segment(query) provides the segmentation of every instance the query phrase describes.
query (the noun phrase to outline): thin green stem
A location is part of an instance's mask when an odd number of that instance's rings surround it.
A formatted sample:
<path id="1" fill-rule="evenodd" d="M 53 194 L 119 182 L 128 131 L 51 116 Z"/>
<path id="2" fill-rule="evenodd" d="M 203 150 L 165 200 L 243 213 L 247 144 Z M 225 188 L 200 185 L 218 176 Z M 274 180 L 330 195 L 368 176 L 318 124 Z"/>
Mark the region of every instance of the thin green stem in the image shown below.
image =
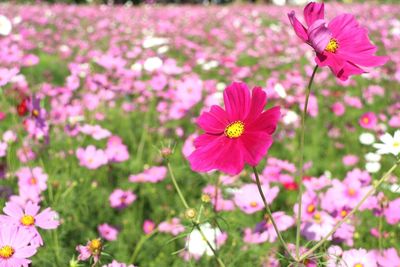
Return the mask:
<path id="1" fill-rule="evenodd" d="M 294 259 L 294 258 L 287 246 L 287 245 L 280 233 L 280 232 L 274 219 L 268 203 L 266 200 L 264 193 L 262 189 L 258 173 L 256 167 L 253 167 L 254 175 L 255 173 L 256 182 L 258 189 L 260 195 L 263 201 L 264 205 L 265 211 L 269 217 L 269 218 L 271 221 L 275 231 L 281 244 L 290 257 Z"/>
<path id="2" fill-rule="evenodd" d="M 139 253 L 145 242 L 151 238 L 151 237 L 157 233 L 158 233 L 158 231 L 157 229 L 142 237 L 136 246 L 134 251 L 128 263 L 131 264 L 133 264 L 135 261 Z"/>
<path id="3" fill-rule="evenodd" d="M 388 179 L 392 173 L 400 164 L 400 160 L 399 159 L 381 178 L 367 193 L 353 209 L 341 220 L 336 224 L 330 232 L 315 245 L 309 250 L 302 255 L 301 256 L 297 262 L 301 262 L 306 259 L 316 250 L 327 241 L 330 236 L 345 222 L 355 213 L 357 212 L 360 207 L 376 190 L 382 183 Z"/>
<path id="4" fill-rule="evenodd" d="M 208 246 L 212 251 L 214 255 L 216 260 L 218 263 L 220 267 L 225 267 L 224 263 L 223 262 L 218 256 L 218 255 L 216 251 L 206 237 L 201 229 L 198 222 L 194 219 L 190 220 L 194 226 L 199 232 L 203 238 L 206 242 Z M 190 208 L 184 196 L 181 191 L 179 186 L 177 182 L 171 166 L 168 160 L 167 163 L 167 167 L 175 188 L 178 193 L 180 200 L 187 210 L 188 209 Z"/>
<path id="5" fill-rule="evenodd" d="M 299 188 L 298 201 L 297 199 L 298 205 L 297 217 L 296 230 L 296 258 L 299 259 L 300 243 L 300 227 L 301 223 L 302 203 L 303 186 L 302 181 L 303 174 L 304 156 L 304 150 L 305 128 L 305 124 L 307 113 L 309 99 L 311 91 L 311 87 L 316 73 L 318 69 L 318 65 L 316 65 L 311 76 L 307 87 L 306 96 L 304 107 L 301 119 L 301 131 L 299 155 L 298 171 L 299 173 L 297 181 Z"/>
<path id="6" fill-rule="evenodd" d="M 225 265 L 222 261 L 217 255 L 218 255 L 216 250 L 213 247 L 206 237 L 201 229 L 201 228 L 198 223 L 194 223 L 193 221 L 193 223 L 195 227 L 199 232 L 202 237 L 206 242 L 208 246 L 212 251 L 217 261 L 220 266 L 221 267 L 225 267 Z M 216 243 L 216 240 L 215 241 Z"/>
<path id="7" fill-rule="evenodd" d="M 184 196 L 183 195 L 177 182 L 174 174 L 172 170 L 171 166 L 169 162 L 167 162 L 167 167 L 169 171 L 172 181 L 177 192 L 182 203 L 185 207 L 187 209 L 189 209 L 189 206 L 186 201 Z"/>

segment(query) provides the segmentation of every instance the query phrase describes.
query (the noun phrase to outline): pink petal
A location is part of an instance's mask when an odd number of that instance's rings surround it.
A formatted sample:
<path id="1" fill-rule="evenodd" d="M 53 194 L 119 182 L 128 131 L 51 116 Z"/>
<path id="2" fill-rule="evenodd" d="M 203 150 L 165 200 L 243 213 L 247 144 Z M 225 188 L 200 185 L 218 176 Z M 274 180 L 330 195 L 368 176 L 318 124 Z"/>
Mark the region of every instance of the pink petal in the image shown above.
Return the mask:
<path id="1" fill-rule="evenodd" d="M 259 162 L 265 155 L 268 151 L 273 142 L 272 137 L 268 134 L 264 132 L 252 132 L 246 131 L 240 139 L 242 142 L 244 159 L 245 163 L 246 163 L 252 166 L 257 166 Z"/>
<path id="2" fill-rule="evenodd" d="M 57 214 L 49 208 L 47 208 L 37 215 L 35 219 L 35 225 L 36 225 L 41 228 L 46 229 L 54 229 L 58 227 L 59 225 L 59 221 L 55 220 Z"/>
<path id="3" fill-rule="evenodd" d="M 36 215 L 40 209 L 40 206 L 38 204 L 34 203 L 31 201 L 29 201 L 26 205 L 25 210 L 25 214 L 33 216 L 37 216 Z"/>
<path id="4" fill-rule="evenodd" d="M 263 112 L 254 122 L 248 125 L 246 123 L 245 128 L 245 134 L 247 130 L 250 131 L 255 131 L 264 132 L 270 135 L 272 135 L 274 132 L 277 126 L 277 124 L 280 118 L 280 107 L 276 106 Z"/>
<path id="5" fill-rule="evenodd" d="M 329 42 L 331 38 L 331 34 L 329 29 L 328 29 L 324 20 L 316 20 L 310 27 L 308 30 L 309 40 L 309 41 L 311 45 L 317 52 L 322 53 L 325 49 Z"/>
<path id="6" fill-rule="evenodd" d="M 4 208 L 3 207 L 3 212 L 8 215 L 14 218 L 19 220 L 24 214 L 22 209 L 18 204 L 11 202 L 7 202 Z"/>
<path id="7" fill-rule="evenodd" d="M 199 118 L 197 119 L 197 123 L 206 133 L 219 134 L 223 133 L 225 129 L 225 128 L 229 123 L 228 118 L 226 113 L 221 107 L 214 105 L 211 108 L 210 112 L 203 112 Z"/>
<path id="8" fill-rule="evenodd" d="M 295 12 L 293 11 L 288 14 L 288 15 L 290 22 L 292 25 L 294 29 L 296 34 L 299 38 L 305 42 L 309 41 L 308 40 L 308 36 L 306 28 L 299 22 L 295 15 Z"/>
<path id="9" fill-rule="evenodd" d="M 267 102 L 267 96 L 265 92 L 263 91 L 261 87 L 255 87 L 252 92 L 251 104 L 249 113 L 246 119 L 245 118 L 245 123 L 250 123 L 256 119 L 262 112 Z"/>
<path id="10" fill-rule="evenodd" d="M 309 27 L 317 20 L 324 19 L 324 3 L 318 3 L 310 2 L 304 9 L 304 17 L 306 22 Z"/>
<path id="11" fill-rule="evenodd" d="M 249 112 L 251 103 L 250 95 L 250 91 L 245 83 L 238 82 L 234 82 L 226 88 L 224 92 L 224 100 L 226 111 L 231 122 L 239 120 L 244 120 Z"/>
<path id="12" fill-rule="evenodd" d="M 205 172 L 217 169 L 228 174 L 234 175 L 239 173 L 243 170 L 244 164 L 242 150 L 239 140 L 227 138 L 226 136 L 221 136 L 216 138 L 211 142 L 207 145 L 199 147 L 190 155 L 188 159 L 190 163 L 191 167 L 194 171 Z"/>
<path id="13" fill-rule="evenodd" d="M 37 249 L 35 247 L 31 246 L 26 246 L 28 247 L 21 248 L 15 251 L 15 255 L 14 253 L 13 257 L 20 258 L 29 258 L 36 254 L 37 253 Z"/>

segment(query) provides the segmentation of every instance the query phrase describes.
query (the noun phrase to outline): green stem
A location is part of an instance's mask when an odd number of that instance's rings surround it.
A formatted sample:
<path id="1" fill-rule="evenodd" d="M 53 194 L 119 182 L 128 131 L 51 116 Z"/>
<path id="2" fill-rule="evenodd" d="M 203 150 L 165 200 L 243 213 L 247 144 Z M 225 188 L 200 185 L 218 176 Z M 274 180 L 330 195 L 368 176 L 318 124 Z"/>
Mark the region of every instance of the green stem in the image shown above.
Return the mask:
<path id="1" fill-rule="evenodd" d="M 198 223 L 195 219 L 190 220 L 194 226 L 199 232 L 203 238 L 206 242 L 208 246 L 212 251 L 214 255 L 216 260 L 218 263 L 220 267 L 225 267 L 223 261 L 219 258 L 217 253 L 208 240 L 201 229 Z M 172 180 L 175 188 L 178 193 L 180 200 L 187 210 L 188 209 L 190 208 L 184 196 L 183 195 L 177 182 L 171 166 L 168 160 L 167 162 L 167 167 L 169 171 Z"/>
<path id="2" fill-rule="evenodd" d="M 255 173 L 256 182 L 258 189 L 260 195 L 263 201 L 264 205 L 265 211 L 269 217 L 269 218 L 271 221 L 275 231 L 281 244 L 284 248 L 287 254 L 293 259 L 295 259 L 294 258 L 287 246 L 287 245 L 280 233 L 280 232 L 274 219 L 268 203 L 266 200 L 265 196 L 262 189 L 258 173 L 255 166 L 254 168 L 253 166 L 254 175 Z"/>
<path id="3" fill-rule="evenodd" d="M 330 236 L 345 222 L 356 212 L 357 212 L 360 207 L 376 190 L 384 181 L 386 181 L 391 174 L 400 164 L 400 160 L 399 159 L 381 178 L 367 193 L 361 200 L 343 219 L 339 221 L 336 225 L 328 234 L 309 250 L 302 255 L 299 259 L 299 263 L 306 259 L 316 250 L 327 241 Z"/>
<path id="4" fill-rule="evenodd" d="M 142 237 L 135 248 L 135 249 L 128 263 L 131 264 L 133 264 L 135 261 L 141 249 L 145 242 L 151 238 L 151 237 L 157 233 L 158 233 L 158 230 L 155 230 L 150 233 Z"/>
<path id="5" fill-rule="evenodd" d="M 177 182 L 174 174 L 172 170 L 171 166 L 169 162 L 167 162 L 167 166 L 173 183 L 176 190 L 182 203 L 185 207 L 187 209 L 189 209 L 189 206 L 186 201 L 185 198 L 182 193 Z"/>
<path id="6" fill-rule="evenodd" d="M 300 141 L 299 162 L 298 167 L 299 175 L 297 181 L 299 188 L 298 201 L 297 199 L 298 205 L 297 217 L 296 230 L 296 258 L 299 259 L 300 241 L 300 227 L 301 223 L 302 201 L 303 188 L 302 181 L 303 174 L 304 156 L 304 150 L 305 128 L 305 124 L 307 113 L 309 99 L 311 91 L 311 87 L 316 73 L 319 65 L 316 65 L 311 76 L 307 87 L 305 103 L 302 115 L 301 122 L 301 134 Z"/>

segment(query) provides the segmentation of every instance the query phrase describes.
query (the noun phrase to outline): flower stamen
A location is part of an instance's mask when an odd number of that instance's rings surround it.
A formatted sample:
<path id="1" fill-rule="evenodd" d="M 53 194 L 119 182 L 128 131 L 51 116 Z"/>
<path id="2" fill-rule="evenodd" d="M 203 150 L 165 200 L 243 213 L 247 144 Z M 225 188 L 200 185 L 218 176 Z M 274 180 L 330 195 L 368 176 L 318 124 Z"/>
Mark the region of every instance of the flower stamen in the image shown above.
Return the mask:
<path id="1" fill-rule="evenodd" d="M 33 216 L 29 215 L 24 215 L 20 220 L 21 224 L 25 226 L 30 226 L 34 225 L 35 221 L 35 218 Z"/>
<path id="2" fill-rule="evenodd" d="M 325 51 L 333 53 L 335 53 L 339 47 L 339 45 L 336 39 L 332 38 L 331 38 L 328 44 L 325 49 Z"/>
<path id="3" fill-rule="evenodd" d="M 241 136 L 243 134 L 245 126 L 243 122 L 241 121 L 235 121 L 227 126 L 225 129 L 224 134 L 229 138 L 237 138 Z"/>
<path id="4" fill-rule="evenodd" d="M 15 252 L 15 250 L 10 246 L 7 245 L 0 248 L 0 258 L 3 259 L 9 259 Z"/>

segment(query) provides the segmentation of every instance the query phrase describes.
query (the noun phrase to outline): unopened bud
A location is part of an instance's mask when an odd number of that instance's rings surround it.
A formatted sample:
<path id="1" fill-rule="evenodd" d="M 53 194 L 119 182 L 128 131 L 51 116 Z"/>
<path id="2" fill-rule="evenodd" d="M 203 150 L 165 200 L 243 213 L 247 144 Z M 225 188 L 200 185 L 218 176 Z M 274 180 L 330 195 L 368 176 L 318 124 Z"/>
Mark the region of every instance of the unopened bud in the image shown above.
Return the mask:
<path id="1" fill-rule="evenodd" d="M 197 213 L 195 209 L 191 208 L 188 208 L 185 212 L 185 217 L 188 219 L 193 220 L 196 216 Z"/>
<path id="2" fill-rule="evenodd" d="M 211 200 L 209 195 L 207 194 L 202 194 L 201 199 L 201 201 L 205 203 L 209 203 L 210 201 Z"/>

